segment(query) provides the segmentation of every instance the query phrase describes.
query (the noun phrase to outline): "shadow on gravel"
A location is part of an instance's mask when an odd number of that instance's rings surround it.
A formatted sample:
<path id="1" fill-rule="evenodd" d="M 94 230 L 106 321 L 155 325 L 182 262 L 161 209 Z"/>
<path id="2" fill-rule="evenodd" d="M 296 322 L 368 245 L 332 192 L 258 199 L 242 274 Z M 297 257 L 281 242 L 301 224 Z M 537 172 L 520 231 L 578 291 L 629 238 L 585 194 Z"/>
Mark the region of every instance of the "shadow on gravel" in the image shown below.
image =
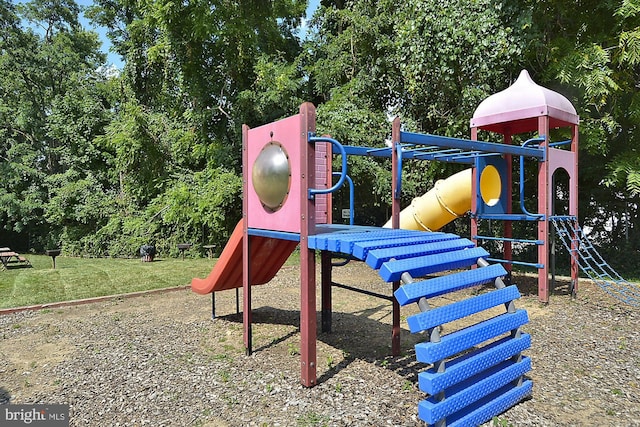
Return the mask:
<path id="1" fill-rule="evenodd" d="M 11 396 L 8 390 L 7 391 L 4 387 L 0 387 L 0 405 L 9 404 L 11 397 Z"/>
<path id="2" fill-rule="evenodd" d="M 511 283 L 516 285 L 522 296 L 534 297 L 538 295 L 538 282 L 537 284 L 538 276 L 536 275 L 524 275 L 515 273 L 511 279 Z M 570 285 L 570 280 L 564 277 L 560 278 L 556 278 L 555 283 L 549 280 L 549 292 L 550 296 L 569 296 L 571 292 Z M 482 291 L 495 289 L 494 284 L 488 284 L 478 287 Z"/>
<path id="3" fill-rule="evenodd" d="M 326 381 L 345 368 L 356 359 L 363 360 L 394 372 L 403 377 L 408 381 L 417 382 L 417 375 L 419 368 L 425 366 L 416 362 L 414 347 L 416 343 L 425 340 L 420 334 L 412 335 L 404 329 L 401 336 L 401 356 L 391 356 L 391 325 L 380 321 L 391 316 L 391 307 L 388 303 L 360 310 L 350 313 L 332 312 L 332 332 L 321 332 L 321 317 L 318 313 L 317 322 L 318 331 L 317 340 L 342 351 L 345 358 L 323 374 L 318 379 L 318 384 Z M 275 346 L 299 334 L 300 311 L 279 309 L 271 307 L 259 307 L 252 311 L 253 324 L 270 324 L 295 326 L 296 330 L 280 336 L 274 336 L 269 343 L 258 348 L 253 348 L 255 352 L 263 351 Z M 242 314 L 234 314 L 219 316 L 219 318 L 236 323 L 243 323 Z M 372 319 L 371 316 L 376 316 L 381 319 Z"/>

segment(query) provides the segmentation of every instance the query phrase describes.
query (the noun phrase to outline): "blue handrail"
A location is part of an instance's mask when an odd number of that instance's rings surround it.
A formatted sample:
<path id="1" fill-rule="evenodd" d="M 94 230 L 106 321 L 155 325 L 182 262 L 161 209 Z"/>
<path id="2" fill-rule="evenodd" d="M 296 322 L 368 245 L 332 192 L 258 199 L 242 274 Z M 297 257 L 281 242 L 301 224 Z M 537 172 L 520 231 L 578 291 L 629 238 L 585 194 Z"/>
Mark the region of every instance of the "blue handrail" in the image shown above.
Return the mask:
<path id="1" fill-rule="evenodd" d="M 332 193 L 338 190 L 343 184 L 347 174 L 347 156 L 343 145 L 335 139 L 327 137 L 317 137 L 312 134 L 314 133 L 309 133 L 308 141 L 309 143 L 324 142 L 328 142 L 335 146 L 339 150 L 342 157 L 342 169 L 340 173 L 340 178 L 336 184 L 329 188 L 325 189 L 318 189 L 308 188 L 308 198 L 311 199 L 316 194 L 327 194 Z"/>
<path id="2" fill-rule="evenodd" d="M 568 145 L 572 143 L 573 142 L 570 138 L 569 140 L 562 141 L 550 143 L 549 146 L 550 147 L 555 147 L 564 145 Z"/>
<path id="3" fill-rule="evenodd" d="M 527 215 L 535 217 L 544 218 L 544 214 L 536 213 L 531 213 L 527 210 L 525 206 L 524 189 L 524 160 L 524 156 L 520 156 L 520 178 L 519 182 L 520 196 L 520 207 L 522 212 Z M 523 143 L 522 146 L 525 147 L 531 143 L 538 142 L 542 142 L 547 138 L 544 136 L 539 136 L 528 140 Z"/>
<path id="4" fill-rule="evenodd" d="M 346 175 L 345 177 L 349 185 L 349 202 L 350 218 L 349 225 L 354 225 L 354 185 L 353 181 L 349 175 Z M 340 172 L 333 172 L 332 175 L 335 176 L 340 175 Z"/>

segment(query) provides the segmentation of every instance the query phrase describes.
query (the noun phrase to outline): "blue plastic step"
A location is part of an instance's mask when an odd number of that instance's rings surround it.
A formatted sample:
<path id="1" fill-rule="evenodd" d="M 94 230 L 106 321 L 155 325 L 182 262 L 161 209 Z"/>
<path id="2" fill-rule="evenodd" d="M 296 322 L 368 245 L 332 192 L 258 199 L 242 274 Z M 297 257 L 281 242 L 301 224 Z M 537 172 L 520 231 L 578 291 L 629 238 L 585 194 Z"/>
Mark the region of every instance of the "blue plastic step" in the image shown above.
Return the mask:
<path id="1" fill-rule="evenodd" d="M 379 273 L 383 280 L 390 282 L 399 280 L 402 274 L 406 272 L 410 273 L 414 278 L 441 271 L 467 267 L 475 264 L 479 258 L 488 256 L 488 252 L 482 248 L 472 248 L 468 249 L 420 257 L 386 262 L 380 268 Z"/>
<path id="2" fill-rule="evenodd" d="M 507 272 L 501 264 L 494 264 L 486 267 L 463 271 L 453 274 L 407 284 L 400 287 L 394 294 L 396 299 L 402 306 L 419 301 L 421 297 L 430 298 L 466 288 L 481 285 L 492 282 L 498 277 L 506 276 Z"/>
<path id="3" fill-rule="evenodd" d="M 405 230 L 382 229 L 378 231 L 354 232 L 344 232 L 321 234 L 313 236 L 309 236 L 308 241 L 308 247 L 313 249 L 326 250 L 348 254 L 352 254 L 354 242 L 371 241 L 369 240 L 399 239 L 417 233 L 417 231 Z"/>
<path id="4" fill-rule="evenodd" d="M 484 398 L 470 405 L 458 412 L 446 418 L 447 427 L 458 427 L 479 426 L 505 411 L 531 395 L 533 383 L 529 380 L 525 380 L 520 386 L 509 384 L 505 386 Z"/>
<path id="5" fill-rule="evenodd" d="M 421 244 L 415 244 L 401 247 L 378 249 L 370 250 L 366 258 L 366 263 L 375 270 L 379 269 L 383 263 L 392 259 L 398 260 L 429 255 L 475 247 L 474 243 L 468 239 L 458 238 L 459 239 L 433 242 Z"/>
<path id="6" fill-rule="evenodd" d="M 522 376 L 527 372 L 531 370 L 531 360 L 527 357 L 523 357 L 518 363 L 511 360 L 507 360 L 480 373 L 445 391 L 445 399 L 438 402 L 435 397 L 431 397 L 419 403 L 419 414 L 420 418 L 429 424 L 434 424 L 438 421 L 452 414 L 460 411 L 470 404 L 479 400 Z"/>
<path id="7" fill-rule="evenodd" d="M 512 285 L 501 289 L 489 292 L 447 305 L 439 307 L 413 315 L 407 318 L 407 322 L 412 333 L 416 333 L 421 331 L 430 329 L 436 326 L 445 324 L 499 305 L 519 298 L 520 294 L 516 286 Z"/>
<path id="8" fill-rule="evenodd" d="M 505 313 L 452 333 L 442 337 L 440 342 L 433 343 L 429 342 L 420 343 L 415 345 L 416 357 L 419 362 L 428 363 L 434 363 L 445 359 L 490 339 L 495 338 L 505 333 L 515 329 L 528 322 L 528 316 L 525 310 L 520 309 L 512 313 Z"/>
<path id="9" fill-rule="evenodd" d="M 364 260 L 370 250 L 377 249 L 397 247 L 433 242 L 459 239 L 460 237 L 454 234 L 435 232 L 421 232 L 398 239 L 380 239 L 354 243 L 353 252 L 353 256 L 358 258 Z"/>
<path id="10" fill-rule="evenodd" d="M 517 339 L 510 336 L 506 337 L 446 362 L 444 372 L 437 372 L 433 367 L 419 374 L 419 388 L 427 394 L 434 395 L 473 376 L 479 371 L 483 371 L 531 347 L 531 338 L 529 334 L 523 333 Z"/>

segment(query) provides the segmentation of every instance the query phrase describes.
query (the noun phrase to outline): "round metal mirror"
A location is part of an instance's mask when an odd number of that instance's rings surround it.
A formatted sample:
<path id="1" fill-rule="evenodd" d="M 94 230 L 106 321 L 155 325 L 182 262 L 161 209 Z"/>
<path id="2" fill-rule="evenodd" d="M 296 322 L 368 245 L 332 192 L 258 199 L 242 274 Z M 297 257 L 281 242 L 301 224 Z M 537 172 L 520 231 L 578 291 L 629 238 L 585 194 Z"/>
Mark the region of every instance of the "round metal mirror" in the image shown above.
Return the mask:
<path id="1" fill-rule="evenodd" d="M 272 141 L 265 145 L 256 159 L 253 165 L 252 172 L 252 181 L 255 191 L 264 207 L 269 209 L 274 212 L 281 208 L 285 201 L 290 190 L 291 178 L 291 168 L 288 156 L 284 148 L 280 143 Z"/>

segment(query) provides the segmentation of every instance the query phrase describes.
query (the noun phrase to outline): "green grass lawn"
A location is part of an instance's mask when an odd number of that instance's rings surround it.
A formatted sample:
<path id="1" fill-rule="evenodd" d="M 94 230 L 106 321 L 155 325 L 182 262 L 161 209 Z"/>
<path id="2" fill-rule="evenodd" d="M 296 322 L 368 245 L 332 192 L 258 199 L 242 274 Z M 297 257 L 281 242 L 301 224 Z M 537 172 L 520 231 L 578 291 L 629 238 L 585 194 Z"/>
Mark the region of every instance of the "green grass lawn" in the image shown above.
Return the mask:
<path id="1" fill-rule="evenodd" d="M 52 268 L 51 258 L 43 255 L 26 255 L 33 268 L 14 268 L 0 272 L 0 308 L 7 308 L 74 300 L 78 299 L 189 285 L 193 277 L 206 277 L 216 261 L 204 258 L 165 258 L 157 259 L 153 262 L 142 262 L 138 259 L 87 258 L 76 258 L 60 256 L 56 260 L 56 269 Z"/>

